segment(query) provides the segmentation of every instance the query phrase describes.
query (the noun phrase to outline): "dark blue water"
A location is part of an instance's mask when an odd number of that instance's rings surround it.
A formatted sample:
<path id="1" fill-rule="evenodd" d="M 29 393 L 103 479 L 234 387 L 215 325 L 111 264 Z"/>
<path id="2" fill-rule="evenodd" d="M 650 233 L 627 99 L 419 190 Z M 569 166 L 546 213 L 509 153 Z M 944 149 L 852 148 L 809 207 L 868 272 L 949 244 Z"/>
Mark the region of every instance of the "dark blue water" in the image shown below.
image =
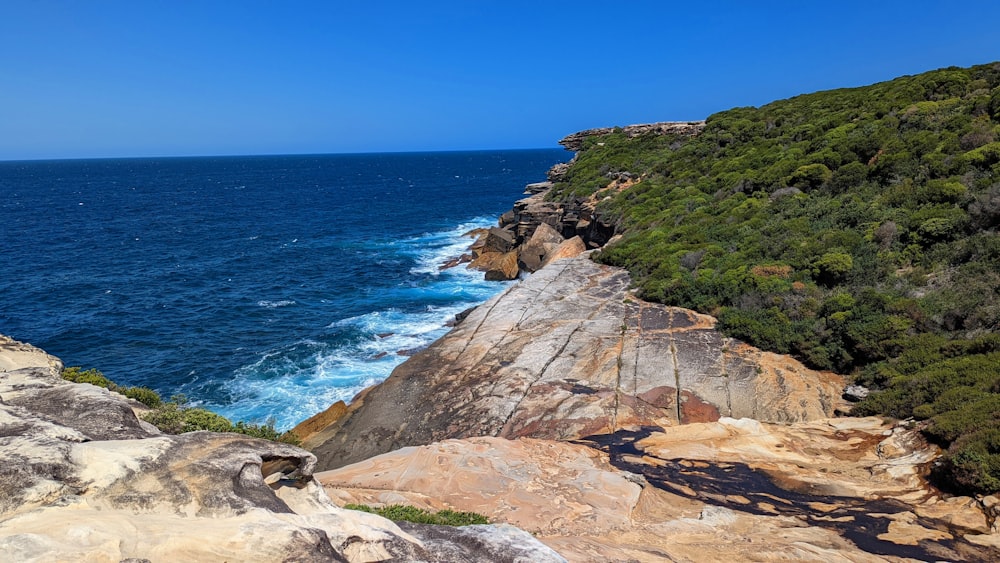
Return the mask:
<path id="1" fill-rule="evenodd" d="M 562 150 L 488 152 L 19 162 L 0 162 L 0 332 L 41 347 L 72 365 L 95 367 L 119 383 L 150 386 L 165 395 L 183 393 L 195 401 L 234 419 L 262 422 L 271 417 L 283 429 L 384 378 L 404 357 L 397 352 L 424 346 L 447 331 L 444 325 L 455 313 L 483 301 L 503 287 L 461 267 L 439 272 L 438 265 L 458 254 L 472 241 L 461 236 L 473 227 L 488 226 L 520 196 L 526 183 L 542 180 L 547 169 L 568 156 Z"/>

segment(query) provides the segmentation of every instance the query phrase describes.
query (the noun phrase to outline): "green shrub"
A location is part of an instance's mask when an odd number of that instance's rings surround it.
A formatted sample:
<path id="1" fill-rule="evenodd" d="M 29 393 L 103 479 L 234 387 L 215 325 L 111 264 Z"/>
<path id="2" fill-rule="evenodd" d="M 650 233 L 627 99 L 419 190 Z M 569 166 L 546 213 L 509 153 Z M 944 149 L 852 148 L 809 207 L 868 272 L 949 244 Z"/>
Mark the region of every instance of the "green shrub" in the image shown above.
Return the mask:
<path id="1" fill-rule="evenodd" d="M 140 402 L 152 409 L 141 417 L 166 433 L 174 434 L 202 430 L 239 433 L 254 437 L 297 445 L 301 444 L 299 438 L 292 432 L 279 432 L 275 430 L 273 420 L 265 424 L 251 424 L 240 421 L 234 424 L 225 417 L 201 408 L 187 407 L 187 397 L 179 394 L 172 396 L 170 401 L 163 401 L 157 392 L 146 387 L 129 387 L 119 386 L 95 369 L 83 370 L 79 367 L 67 367 L 62 372 L 63 379 L 77 383 L 88 383 L 113 391 Z"/>
<path id="2" fill-rule="evenodd" d="M 1000 430 L 994 426 L 963 435 L 948 450 L 942 459 L 942 463 L 935 469 L 933 475 L 938 481 L 959 492 L 966 493 L 991 494 L 1000 491 Z"/>
<path id="3" fill-rule="evenodd" d="M 824 280 L 831 283 L 844 279 L 847 274 L 853 269 L 853 259 L 850 254 L 839 252 L 831 252 L 821 255 L 813 264 L 813 271 L 817 279 Z"/>
<path id="4" fill-rule="evenodd" d="M 118 387 L 108 379 L 99 371 L 95 369 L 82 370 L 82 368 L 77 366 L 63 368 L 61 375 L 63 379 L 76 383 L 85 383 L 113 390 Z"/>
<path id="5" fill-rule="evenodd" d="M 123 394 L 127 397 L 138 401 L 150 407 L 157 407 L 162 403 L 162 399 L 156 391 L 146 387 L 129 387 L 124 390 Z"/>
<path id="6" fill-rule="evenodd" d="M 798 167 L 787 180 L 787 184 L 792 187 L 796 187 L 805 191 L 817 189 L 828 184 L 832 179 L 833 175 L 830 169 L 823 164 L 809 164 Z"/>
<path id="7" fill-rule="evenodd" d="M 1000 65 L 990 64 L 964 69 L 945 69 L 862 87 L 807 94 L 757 107 L 737 108 L 711 115 L 700 135 L 684 138 L 628 138 L 620 132 L 589 140 L 551 197 L 564 200 L 592 195 L 610 182 L 608 173 L 626 170 L 642 181 L 623 191 L 604 194 L 598 213 L 619 226 L 622 238 L 596 255 L 598 261 L 627 268 L 641 297 L 716 315 L 723 333 L 771 351 L 792 353 L 811 366 L 850 374 L 877 390 L 856 408 L 861 413 L 929 419 L 928 436 L 951 448 L 976 429 L 972 426 L 989 418 L 990 397 L 1000 392 L 1000 376 L 972 346 L 1000 328 L 1000 117 Z M 982 489 L 992 482 L 987 474 L 978 481 L 975 472 L 991 463 L 982 450 L 964 446 L 954 477 Z M 788 266 L 787 274 L 772 275 L 774 265 Z M 789 186 L 805 192 L 782 191 L 785 197 L 769 197 Z"/>
<path id="8" fill-rule="evenodd" d="M 343 508 L 377 514 L 393 521 L 403 521 L 426 524 L 457 526 L 464 526 L 490 523 L 484 515 L 472 512 L 459 512 L 448 510 L 433 512 L 407 505 L 391 505 L 379 508 L 355 504 L 347 504 Z"/>
<path id="9" fill-rule="evenodd" d="M 86 383 L 105 388 L 123 395 L 151 407 L 155 407 L 161 404 L 161 398 L 155 391 L 146 387 L 125 387 L 117 385 L 106 377 L 99 371 L 95 369 L 83 370 L 77 366 L 64 368 L 61 374 L 62 378 L 75 383 Z"/>

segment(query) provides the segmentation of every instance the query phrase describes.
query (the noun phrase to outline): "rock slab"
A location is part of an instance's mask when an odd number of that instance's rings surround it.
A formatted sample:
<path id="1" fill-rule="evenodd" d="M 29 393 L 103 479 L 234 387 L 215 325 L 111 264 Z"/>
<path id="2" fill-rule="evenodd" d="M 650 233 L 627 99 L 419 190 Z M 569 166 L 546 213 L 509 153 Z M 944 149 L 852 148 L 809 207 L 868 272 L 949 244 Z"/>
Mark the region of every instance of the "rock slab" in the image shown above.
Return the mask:
<path id="1" fill-rule="evenodd" d="M 528 531 L 573 562 L 636 561 L 912 561 L 917 560 L 996 561 L 998 535 L 980 502 L 967 497 L 944 497 L 928 486 L 921 476 L 925 463 L 936 456 L 936 449 L 921 439 L 917 430 L 871 418 L 826 419 L 782 425 L 722 417 L 719 421 L 658 429 L 632 429 L 571 443 L 532 439 L 470 438 L 405 448 L 316 476 L 336 503 L 409 504 L 429 509 L 474 510 Z"/>
<path id="2" fill-rule="evenodd" d="M 448 334 L 398 367 L 387 380 L 363 393 L 351 403 L 346 414 L 321 434 L 324 440 L 304 443 L 318 456 L 320 469 L 332 469 L 405 446 L 473 436 L 526 437 L 568 441 L 599 433 L 612 433 L 627 425 L 669 425 L 717 420 L 721 417 L 746 417 L 768 422 L 791 422 L 829 417 L 841 403 L 842 379 L 833 373 L 812 371 L 792 359 L 763 352 L 721 335 L 714 327 L 715 319 L 686 310 L 639 301 L 628 292 L 629 278 L 625 270 L 599 265 L 584 256 L 556 261 L 474 310 Z"/>

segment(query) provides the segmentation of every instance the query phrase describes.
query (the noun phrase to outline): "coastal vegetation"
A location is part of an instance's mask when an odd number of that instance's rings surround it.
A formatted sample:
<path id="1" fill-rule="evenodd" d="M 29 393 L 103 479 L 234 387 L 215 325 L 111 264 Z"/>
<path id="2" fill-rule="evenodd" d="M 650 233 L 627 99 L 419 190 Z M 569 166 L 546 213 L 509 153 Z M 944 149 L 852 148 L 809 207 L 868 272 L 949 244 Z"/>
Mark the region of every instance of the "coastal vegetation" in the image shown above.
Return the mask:
<path id="1" fill-rule="evenodd" d="M 560 200 L 595 198 L 602 218 L 613 221 L 623 238 L 603 249 L 596 260 L 629 269 L 641 298 L 713 314 L 722 332 L 767 350 L 794 355 L 812 367 L 846 373 L 876 391 L 854 408 L 857 414 L 913 418 L 925 425 L 925 435 L 948 450 L 936 472 L 940 485 L 968 492 L 1000 492 L 1000 239 L 1000 62 L 968 68 L 948 68 L 868 86 L 813 93 L 754 107 L 737 108 L 711 115 L 699 135 L 626 135 L 621 131 L 586 139 L 573 164 L 548 196 Z M 616 190 L 614 180 L 626 177 L 640 180 L 626 190 Z"/>
<path id="2" fill-rule="evenodd" d="M 456 526 L 476 525 L 489 523 L 488 519 L 483 515 L 473 512 L 454 511 L 445 509 L 437 512 L 433 512 L 407 505 L 390 505 L 382 507 L 374 507 L 358 504 L 347 504 L 343 508 L 377 514 L 393 521 L 404 521 L 425 524 Z"/>
<path id="3" fill-rule="evenodd" d="M 234 423 L 221 415 L 199 407 L 189 406 L 187 398 L 182 395 L 175 395 L 166 401 L 155 391 L 146 387 L 132 387 L 120 386 L 109 379 L 96 369 L 83 370 L 79 367 L 67 367 L 61 373 L 63 379 L 77 383 L 87 383 L 102 387 L 136 400 L 150 409 L 142 416 L 143 420 L 152 424 L 165 433 L 174 434 L 203 430 L 218 432 L 233 432 L 264 439 L 298 445 L 300 441 L 293 432 L 277 432 L 272 421 L 261 425 L 239 421 Z"/>

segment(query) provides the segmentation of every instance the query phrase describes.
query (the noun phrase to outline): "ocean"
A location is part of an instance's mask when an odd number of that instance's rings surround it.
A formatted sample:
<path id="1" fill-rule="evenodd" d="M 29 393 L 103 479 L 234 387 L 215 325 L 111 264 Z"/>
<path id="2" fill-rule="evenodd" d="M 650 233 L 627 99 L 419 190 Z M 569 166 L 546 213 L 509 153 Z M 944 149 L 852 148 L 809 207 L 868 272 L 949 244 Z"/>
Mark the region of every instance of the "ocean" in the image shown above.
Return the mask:
<path id="1" fill-rule="evenodd" d="M 521 196 L 526 183 L 544 180 L 546 169 L 570 156 L 561 149 L 345 155 L 25 161 L 0 162 L 0 333 L 37 345 L 71 365 L 98 369 L 120 384 L 149 386 L 166 397 L 177 394 L 236 421 L 269 422 L 283 430 L 381 380 L 409 355 L 444 334 L 453 315 L 480 303 L 506 287 L 462 266 L 441 271 L 439 265 L 461 254 L 473 240 L 462 235 L 475 228 L 491 226 Z"/>

